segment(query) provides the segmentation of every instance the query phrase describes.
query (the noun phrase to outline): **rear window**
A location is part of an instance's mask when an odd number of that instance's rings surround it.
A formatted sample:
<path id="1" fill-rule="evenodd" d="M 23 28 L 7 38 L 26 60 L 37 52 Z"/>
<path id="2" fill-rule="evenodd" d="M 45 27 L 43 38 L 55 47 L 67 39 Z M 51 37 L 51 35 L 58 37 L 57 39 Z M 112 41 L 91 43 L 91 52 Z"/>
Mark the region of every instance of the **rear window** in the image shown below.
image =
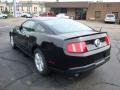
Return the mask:
<path id="1" fill-rule="evenodd" d="M 64 33 L 77 32 L 83 31 L 87 30 L 85 31 L 91 30 L 92 30 L 92 29 L 85 25 L 76 21 L 68 19 L 57 19 L 53 20 L 48 20 L 44 21 L 44 23 L 56 31 L 56 32 L 60 33 Z"/>
<path id="2" fill-rule="evenodd" d="M 114 15 L 107 15 L 107 17 L 114 17 Z"/>

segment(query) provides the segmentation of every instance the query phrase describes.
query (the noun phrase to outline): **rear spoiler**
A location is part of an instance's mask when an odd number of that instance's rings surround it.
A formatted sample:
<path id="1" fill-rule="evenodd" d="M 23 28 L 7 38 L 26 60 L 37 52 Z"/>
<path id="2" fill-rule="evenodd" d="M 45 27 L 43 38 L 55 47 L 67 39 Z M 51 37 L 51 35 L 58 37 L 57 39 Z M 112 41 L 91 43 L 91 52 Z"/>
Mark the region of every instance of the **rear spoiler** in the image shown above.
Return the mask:
<path id="1" fill-rule="evenodd" d="M 81 37 L 90 36 L 91 35 L 102 34 L 106 33 L 107 35 L 107 32 L 97 32 L 97 33 L 85 35 L 73 37 L 71 38 L 65 39 L 65 42 L 67 40 L 76 38 Z"/>

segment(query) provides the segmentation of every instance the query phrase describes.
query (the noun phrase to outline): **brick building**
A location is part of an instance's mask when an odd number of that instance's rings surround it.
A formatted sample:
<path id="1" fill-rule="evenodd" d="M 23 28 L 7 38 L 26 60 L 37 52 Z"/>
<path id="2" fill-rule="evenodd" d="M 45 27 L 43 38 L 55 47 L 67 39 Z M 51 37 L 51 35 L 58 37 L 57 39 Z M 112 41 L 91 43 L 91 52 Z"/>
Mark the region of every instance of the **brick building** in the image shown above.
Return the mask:
<path id="1" fill-rule="evenodd" d="M 66 13 L 68 15 L 72 17 L 74 17 L 74 19 L 90 20 L 96 20 L 103 21 L 104 19 L 106 14 L 110 13 L 114 13 L 116 17 L 116 20 L 120 19 L 120 2 L 48 2 L 47 4 L 46 2 L 46 7 L 55 12 L 55 14 L 60 13 Z"/>

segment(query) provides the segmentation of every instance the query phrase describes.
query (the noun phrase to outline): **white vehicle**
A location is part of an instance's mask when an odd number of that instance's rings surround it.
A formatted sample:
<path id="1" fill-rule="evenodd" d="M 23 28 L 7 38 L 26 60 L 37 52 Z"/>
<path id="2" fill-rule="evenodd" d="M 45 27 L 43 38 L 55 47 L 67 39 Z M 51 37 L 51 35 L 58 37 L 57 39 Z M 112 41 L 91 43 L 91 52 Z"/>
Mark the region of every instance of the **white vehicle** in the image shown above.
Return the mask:
<path id="1" fill-rule="evenodd" d="M 33 17 L 39 17 L 39 14 L 33 14 Z"/>
<path id="2" fill-rule="evenodd" d="M 55 16 L 61 18 L 65 18 L 69 19 L 69 16 L 65 16 L 67 15 L 64 13 L 60 13 Z"/>
<path id="3" fill-rule="evenodd" d="M 29 18 L 32 18 L 32 15 L 28 13 L 23 13 L 22 12 L 21 17 Z"/>
<path id="4" fill-rule="evenodd" d="M 17 17 L 21 17 L 22 13 L 21 12 L 17 12 L 16 15 Z"/>
<path id="5" fill-rule="evenodd" d="M 8 16 L 8 15 L 1 13 L 0 14 L 0 18 L 7 18 Z"/>
<path id="6" fill-rule="evenodd" d="M 106 16 L 104 20 L 105 24 L 107 22 L 115 23 L 116 22 L 115 15 L 113 14 L 106 14 Z"/>

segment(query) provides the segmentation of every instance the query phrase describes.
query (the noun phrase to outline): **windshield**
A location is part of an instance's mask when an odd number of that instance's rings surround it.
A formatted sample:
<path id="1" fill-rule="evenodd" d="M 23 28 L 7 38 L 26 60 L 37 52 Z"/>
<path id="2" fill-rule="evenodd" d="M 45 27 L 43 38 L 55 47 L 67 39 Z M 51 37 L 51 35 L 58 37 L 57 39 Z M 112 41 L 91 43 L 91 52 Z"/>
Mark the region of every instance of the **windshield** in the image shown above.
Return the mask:
<path id="1" fill-rule="evenodd" d="M 43 22 L 46 24 L 57 31 L 59 33 L 67 33 L 74 32 L 78 32 L 86 30 L 89 31 L 87 30 L 92 30 L 92 29 L 85 25 L 76 21 L 68 19 L 57 19 L 53 20 L 47 20 Z"/>

